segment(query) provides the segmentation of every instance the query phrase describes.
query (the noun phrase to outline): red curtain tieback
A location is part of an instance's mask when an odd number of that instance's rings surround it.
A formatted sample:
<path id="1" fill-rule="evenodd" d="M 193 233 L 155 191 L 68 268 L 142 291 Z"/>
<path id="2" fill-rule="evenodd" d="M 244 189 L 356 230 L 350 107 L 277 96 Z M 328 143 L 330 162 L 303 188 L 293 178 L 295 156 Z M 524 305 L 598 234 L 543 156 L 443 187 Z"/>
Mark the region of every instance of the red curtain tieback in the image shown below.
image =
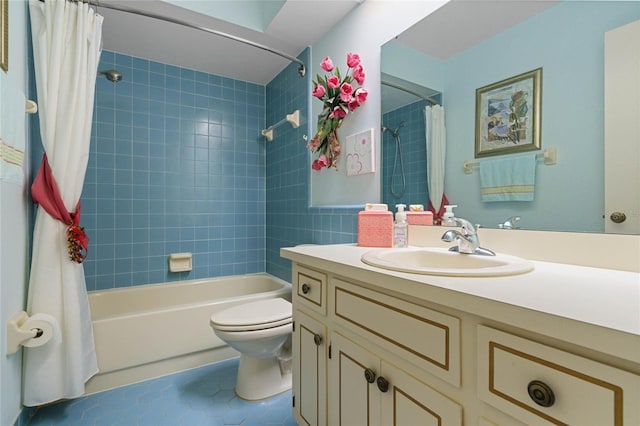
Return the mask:
<path id="1" fill-rule="evenodd" d="M 439 209 L 436 213 L 435 208 L 431 202 L 432 201 L 429 201 L 428 208 L 428 210 L 432 212 L 434 215 L 434 225 L 440 225 L 442 220 L 443 215 L 445 211 L 445 207 L 444 206 L 449 204 L 449 202 L 445 194 L 443 192 L 442 201 Z"/>
<path id="2" fill-rule="evenodd" d="M 39 171 L 35 178 L 31 188 L 32 196 L 35 203 L 40 205 L 49 215 L 67 225 L 66 233 L 68 244 L 68 252 L 71 260 L 78 263 L 82 263 L 86 258 L 88 251 L 88 247 L 89 239 L 85 232 L 83 227 L 79 226 L 80 218 L 81 204 L 78 200 L 75 213 L 71 213 L 67 211 L 54 178 L 45 152 L 43 157 Z"/>

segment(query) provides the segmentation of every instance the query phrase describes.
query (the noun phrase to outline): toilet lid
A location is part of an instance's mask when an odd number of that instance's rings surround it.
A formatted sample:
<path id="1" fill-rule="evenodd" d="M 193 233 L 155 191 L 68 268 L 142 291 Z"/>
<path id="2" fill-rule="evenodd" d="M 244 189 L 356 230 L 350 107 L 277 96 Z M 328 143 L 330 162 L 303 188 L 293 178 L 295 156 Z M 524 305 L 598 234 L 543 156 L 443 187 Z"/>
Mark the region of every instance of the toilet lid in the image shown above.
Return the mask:
<path id="1" fill-rule="evenodd" d="M 212 315 L 210 321 L 213 326 L 222 330 L 253 330 L 274 327 L 292 322 L 292 304 L 283 298 L 275 298 L 242 304 L 223 310 Z"/>

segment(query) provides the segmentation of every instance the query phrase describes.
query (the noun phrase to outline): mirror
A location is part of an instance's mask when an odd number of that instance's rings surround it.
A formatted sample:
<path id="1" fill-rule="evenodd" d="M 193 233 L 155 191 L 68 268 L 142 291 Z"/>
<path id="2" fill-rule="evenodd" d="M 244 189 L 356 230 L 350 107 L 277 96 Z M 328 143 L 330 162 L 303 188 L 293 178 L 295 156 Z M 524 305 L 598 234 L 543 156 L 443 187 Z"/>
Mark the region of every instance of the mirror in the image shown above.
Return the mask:
<path id="1" fill-rule="evenodd" d="M 382 140 L 383 201 L 391 206 L 401 202 L 407 204 L 426 204 L 426 188 L 423 108 L 429 103 L 423 97 L 435 97 L 445 108 L 447 142 L 445 192 L 451 204 L 457 204 L 456 214 L 484 227 L 495 227 L 513 215 L 522 217 L 517 224 L 522 229 L 581 232 L 604 232 L 604 33 L 640 19 L 640 2 L 613 1 L 509 2 L 453 0 L 381 47 L 382 88 L 382 126 L 399 130 L 402 163 L 396 153 L 396 144 L 391 132 L 384 132 Z M 476 89 L 535 69 L 542 66 L 541 135 L 542 149 L 557 147 L 557 164 L 549 166 L 538 160 L 536 169 L 534 201 L 485 203 L 480 200 L 479 170 L 476 166 L 471 174 L 464 174 L 463 163 L 469 160 L 480 164 L 485 159 L 474 159 Z M 407 190 L 400 198 L 392 194 L 390 189 L 401 187 L 403 167 Z M 627 184 L 637 190 L 638 184 L 631 175 Z M 409 90 L 397 90 L 392 85 L 400 85 Z M 630 135 L 629 139 L 637 143 L 638 135 Z"/>

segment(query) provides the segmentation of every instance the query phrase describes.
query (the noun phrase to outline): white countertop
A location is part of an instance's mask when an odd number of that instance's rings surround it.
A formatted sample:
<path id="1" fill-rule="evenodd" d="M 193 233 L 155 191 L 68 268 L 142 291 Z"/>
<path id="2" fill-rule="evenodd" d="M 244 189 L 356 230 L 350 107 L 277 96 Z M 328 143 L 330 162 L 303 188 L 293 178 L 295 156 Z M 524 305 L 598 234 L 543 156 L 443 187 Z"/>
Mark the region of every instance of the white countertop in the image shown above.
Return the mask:
<path id="1" fill-rule="evenodd" d="M 491 312 L 501 311 L 501 317 L 495 319 L 504 321 L 509 319 L 509 315 L 514 313 L 508 307 L 518 307 L 630 334 L 634 339 L 640 335 L 640 273 L 537 261 L 533 261 L 535 270 L 526 274 L 502 277 L 454 277 L 423 275 L 398 272 L 367 265 L 360 260 L 362 254 L 373 249 L 352 244 L 342 245 L 310 245 L 281 249 L 281 256 L 290 260 L 366 282 L 379 284 L 383 281 L 386 288 L 474 314 L 491 318 Z M 549 323 L 548 328 L 558 327 L 557 323 Z"/>

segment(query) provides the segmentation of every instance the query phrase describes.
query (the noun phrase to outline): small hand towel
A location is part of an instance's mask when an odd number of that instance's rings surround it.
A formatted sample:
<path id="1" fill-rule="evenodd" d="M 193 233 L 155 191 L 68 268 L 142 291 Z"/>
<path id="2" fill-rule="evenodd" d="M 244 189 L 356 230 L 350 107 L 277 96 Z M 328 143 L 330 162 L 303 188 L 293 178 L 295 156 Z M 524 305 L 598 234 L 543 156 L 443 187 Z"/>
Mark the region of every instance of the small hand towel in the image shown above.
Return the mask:
<path id="1" fill-rule="evenodd" d="M 480 162 L 480 176 L 481 196 L 482 202 L 517 201 L 534 201 L 536 157 L 534 153 L 530 155 L 500 159 L 491 159 Z"/>

